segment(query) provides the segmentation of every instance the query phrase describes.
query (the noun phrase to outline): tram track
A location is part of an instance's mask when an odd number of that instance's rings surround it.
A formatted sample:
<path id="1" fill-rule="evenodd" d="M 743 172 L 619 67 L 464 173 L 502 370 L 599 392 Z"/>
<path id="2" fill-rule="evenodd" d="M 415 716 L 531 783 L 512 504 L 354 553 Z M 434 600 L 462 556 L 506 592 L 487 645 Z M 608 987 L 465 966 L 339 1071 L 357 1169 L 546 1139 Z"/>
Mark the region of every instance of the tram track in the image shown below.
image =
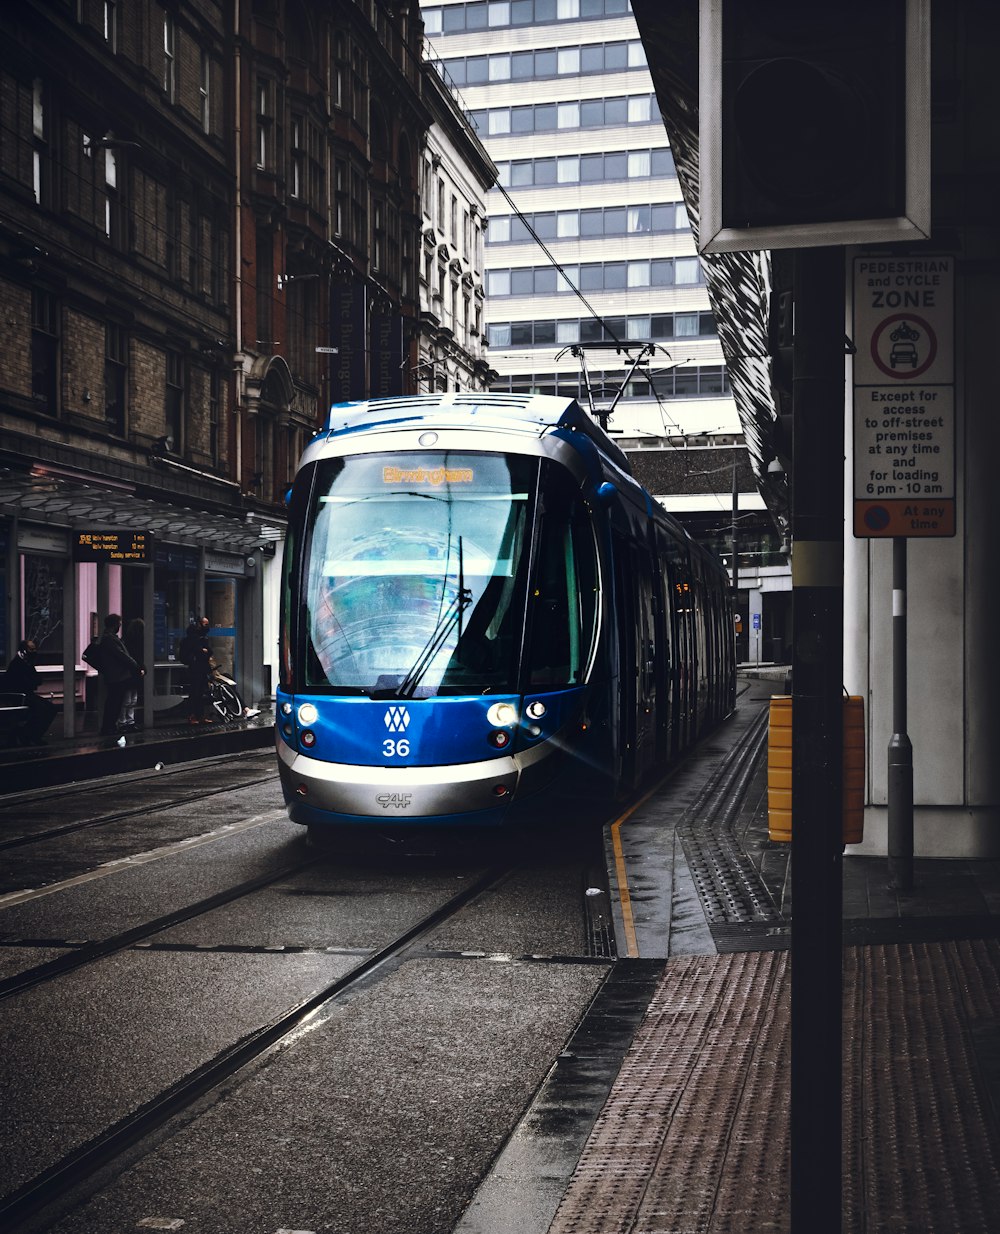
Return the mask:
<path id="1" fill-rule="evenodd" d="M 36 832 L 23 832 L 19 835 L 0 839 L 0 852 L 50 840 L 112 823 L 124 821 L 149 813 L 151 804 L 147 801 L 139 805 L 77 820 Z M 267 757 L 267 770 L 259 776 L 221 785 L 217 788 L 206 788 L 203 784 L 181 796 L 170 797 L 155 803 L 155 808 L 165 810 L 202 801 L 207 798 L 265 784 L 276 777 L 273 755 L 269 753 Z M 54 791 L 6 800 L 0 806 L 0 827 L 6 814 L 13 809 L 30 807 L 41 802 L 55 803 L 67 797 L 78 799 L 80 795 L 79 785 L 75 785 L 74 792 Z M 190 777 L 191 771 L 190 764 L 185 764 L 172 773 L 157 773 L 160 785 L 171 774 Z M 229 766 L 233 763 L 231 758 L 211 760 L 207 767 Z"/>
<path id="2" fill-rule="evenodd" d="M 313 866 L 317 861 L 313 859 L 290 864 L 147 922 L 104 939 L 86 943 L 67 954 L 0 981 L 0 1001 L 21 993 L 45 982 L 68 974 L 115 953 L 141 943 L 164 931 L 202 916 Z M 52 940 L 24 940 L 35 945 L 52 945 Z"/>
<path id="3" fill-rule="evenodd" d="M 81 1205 L 100 1184 L 97 1177 L 135 1153 L 143 1140 L 164 1128 L 172 1119 L 195 1116 L 202 1100 L 237 1077 L 240 1070 L 289 1044 L 311 1019 L 321 1016 L 324 1009 L 357 990 L 380 971 L 387 972 L 404 959 L 407 951 L 482 895 L 501 885 L 518 867 L 514 862 L 491 868 L 399 934 L 396 938 L 363 957 L 347 972 L 241 1038 L 82 1145 L 62 1157 L 0 1201 L 0 1227 L 12 1231 L 45 1230 L 56 1206 L 65 1213 Z M 126 948 L 167 927 L 163 920 L 141 928 L 141 936 L 135 930 L 105 941 L 101 955 Z M 175 922 L 209 910 L 204 900 L 170 919 Z M 250 893 L 246 884 L 212 899 L 221 902 Z M 287 868 L 255 882 L 261 887 L 288 875 Z M 85 964 L 101 957 L 97 954 L 86 957 Z M 0 994 L 16 992 L 0 985 Z M 45 1224 L 34 1223 L 41 1216 Z M 314 864 L 306 861 L 299 868 Z"/>
<path id="4" fill-rule="evenodd" d="M 0 841 L 0 851 L 17 848 L 58 838 L 71 834 L 148 814 L 150 809 L 149 804 L 67 824 L 38 833 L 30 833 Z M 178 797 L 156 803 L 156 809 L 167 810 L 193 803 L 200 803 L 210 797 L 226 794 L 246 788 L 250 788 L 266 783 L 271 776 L 237 782 L 210 790 L 201 789 L 183 797 Z"/>

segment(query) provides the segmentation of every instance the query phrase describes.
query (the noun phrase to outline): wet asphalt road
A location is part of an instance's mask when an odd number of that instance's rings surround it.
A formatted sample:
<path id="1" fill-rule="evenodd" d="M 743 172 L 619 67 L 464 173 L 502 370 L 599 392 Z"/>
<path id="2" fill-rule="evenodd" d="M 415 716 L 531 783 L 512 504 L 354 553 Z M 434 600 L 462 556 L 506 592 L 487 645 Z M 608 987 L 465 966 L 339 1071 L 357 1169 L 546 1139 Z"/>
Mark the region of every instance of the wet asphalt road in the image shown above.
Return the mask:
<path id="1" fill-rule="evenodd" d="M 118 812 L 117 820 L 1 851 L 0 979 L 265 874 L 286 871 L 272 884 L 77 970 L 0 1000 L 0 1078 L 6 1097 L 0 1133 L 0 1201 L 240 1039 L 349 971 L 454 896 L 499 859 L 496 852 L 391 860 L 383 854 L 316 857 L 286 818 L 266 754 L 190 777 L 129 779 L 0 804 L 1 839 Z M 579 851 L 546 853 L 525 842 L 505 854 L 513 863 L 498 883 L 302 1025 L 298 1031 L 130 1151 L 126 1158 L 22 1228 L 100 1234 L 147 1228 L 214 1234 L 295 1232 L 445 1234 L 452 1228 L 610 970 L 610 962 L 589 955 L 584 893 L 602 863 L 581 839 Z M 196 801 L 200 781 L 213 793 Z"/>

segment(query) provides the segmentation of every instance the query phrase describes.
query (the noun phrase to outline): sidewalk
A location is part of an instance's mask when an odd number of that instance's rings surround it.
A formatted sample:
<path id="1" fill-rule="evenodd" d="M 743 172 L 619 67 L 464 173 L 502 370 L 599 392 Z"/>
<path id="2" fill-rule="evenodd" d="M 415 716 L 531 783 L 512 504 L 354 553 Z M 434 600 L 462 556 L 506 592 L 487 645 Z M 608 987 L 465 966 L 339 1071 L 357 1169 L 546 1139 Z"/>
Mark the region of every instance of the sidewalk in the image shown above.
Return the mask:
<path id="1" fill-rule="evenodd" d="M 746 756 L 746 774 L 734 769 L 771 691 L 782 686 L 745 674 L 738 718 L 705 743 L 688 775 L 669 781 L 620 826 L 620 863 L 608 867 L 612 888 L 623 876 L 632 896 L 620 892 L 615 931 L 619 959 L 607 987 L 628 983 L 645 1005 L 628 1024 L 620 1006 L 597 999 L 457 1227 L 457 1234 L 775 1234 L 789 1232 L 790 962 L 789 845 L 771 844 L 766 833 L 766 741 Z M 1000 1223 L 1000 862 L 917 860 L 911 896 L 887 891 L 885 859 L 844 857 L 842 1228 L 848 1234 L 986 1234 Z M 622 1044 L 613 1057 L 597 1023 L 622 1023 Z M 622 904 L 631 898 L 635 931 L 625 932 Z"/>
<path id="2" fill-rule="evenodd" d="M 160 762 L 165 764 L 270 745 L 274 740 L 274 717 L 272 709 L 261 710 L 256 716 L 225 722 L 218 718 L 211 725 L 188 726 L 183 705 L 156 715 L 153 727 L 122 733 L 119 738 L 98 735 L 96 715 L 83 715 L 84 731 L 71 737 L 61 736 L 61 716 L 57 716 L 43 745 L 27 747 L 15 746 L 0 748 L 0 794 L 30 790 L 34 788 L 144 769 Z"/>

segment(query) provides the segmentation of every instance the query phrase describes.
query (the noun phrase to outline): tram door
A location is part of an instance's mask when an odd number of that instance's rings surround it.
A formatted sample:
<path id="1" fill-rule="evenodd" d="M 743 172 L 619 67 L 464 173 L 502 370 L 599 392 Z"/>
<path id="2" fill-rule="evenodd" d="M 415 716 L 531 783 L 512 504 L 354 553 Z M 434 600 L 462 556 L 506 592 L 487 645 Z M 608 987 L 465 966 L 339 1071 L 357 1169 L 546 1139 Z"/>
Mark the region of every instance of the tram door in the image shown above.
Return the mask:
<path id="1" fill-rule="evenodd" d="M 619 649 L 619 688 L 622 783 L 625 789 L 636 787 L 656 757 L 655 663 L 656 657 L 655 615 L 650 562 L 645 549 L 616 536 L 616 592 L 618 597 Z"/>
<path id="2" fill-rule="evenodd" d="M 628 791 L 637 783 L 637 760 L 639 677 L 639 646 L 638 607 L 632 547 L 624 537 L 616 534 L 614 540 L 616 619 L 618 630 L 619 721 L 618 732 L 622 791 Z"/>
<path id="3" fill-rule="evenodd" d="M 641 779 L 653 766 L 656 756 L 657 713 L 656 698 L 656 668 L 657 658 L 655 604 L 653 590 L 652 566 L 647 550 L 633 548 L 631 565 L 633 577 L 636 581 L 638 653 L 637 678 L 637 778 Z"/>

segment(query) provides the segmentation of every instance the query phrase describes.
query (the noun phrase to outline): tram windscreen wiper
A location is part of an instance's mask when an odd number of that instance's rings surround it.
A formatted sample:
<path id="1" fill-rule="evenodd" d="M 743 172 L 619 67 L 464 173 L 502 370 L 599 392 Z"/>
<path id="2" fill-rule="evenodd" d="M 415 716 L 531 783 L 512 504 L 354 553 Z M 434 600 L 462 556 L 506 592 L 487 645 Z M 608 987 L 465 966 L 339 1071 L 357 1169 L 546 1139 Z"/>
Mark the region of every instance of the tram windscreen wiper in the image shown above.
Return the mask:
<path id="1" fill-rule="evenodd" d="M 458 536 L 458 557 L 459 565 L 458 590 L 452 601 L 440 616 L 428 640 L 417 659 L 407 672 L 394 693 L 397 698 L 412 698 L 418 685 L 425 675 L 436 656 L 457 625 L 461 637 L 461 616 L 472 601 L 472 591 L 464 586 L 464 570 L 463 537 Z"/>

